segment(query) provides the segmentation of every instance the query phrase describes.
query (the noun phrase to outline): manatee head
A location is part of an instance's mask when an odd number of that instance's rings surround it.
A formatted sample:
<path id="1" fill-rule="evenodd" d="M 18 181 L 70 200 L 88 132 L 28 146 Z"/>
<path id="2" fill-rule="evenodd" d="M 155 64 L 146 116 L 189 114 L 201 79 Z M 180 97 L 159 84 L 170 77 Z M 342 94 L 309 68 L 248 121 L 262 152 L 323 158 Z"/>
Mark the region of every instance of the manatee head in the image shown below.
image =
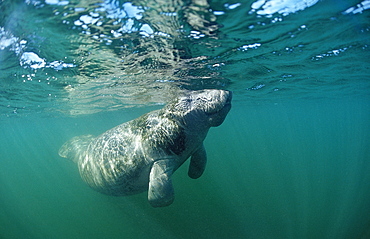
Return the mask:
<path id="1" fill-rule="evenodd" d="M 185 125 L 192 125 L 202 127 L 216 127 L 222 124 L 231 107 L 232 92 L 224 90 L 206 90 L 194 91 L 188 91 L 183 95 L 179 97 L 173 102 L 169 104 L 167 109 L 172 112 L 174 116 L 183 120 Z"/>

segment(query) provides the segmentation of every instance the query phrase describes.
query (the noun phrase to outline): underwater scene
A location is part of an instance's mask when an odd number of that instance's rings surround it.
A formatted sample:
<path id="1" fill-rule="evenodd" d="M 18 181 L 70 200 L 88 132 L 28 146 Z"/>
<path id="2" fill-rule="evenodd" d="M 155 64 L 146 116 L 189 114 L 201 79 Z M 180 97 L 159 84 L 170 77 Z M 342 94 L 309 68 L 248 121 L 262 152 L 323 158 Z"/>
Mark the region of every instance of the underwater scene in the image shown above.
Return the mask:
<path id="1" fill-rule="evenodd" d="M 199 238 L 304 239 L 308 238 L 363 239 L 370 237 L 370 0 L 116 0 L 1 0 L 0 8 L 0 238 Z M 211 127 L 203 143 L 207 158 L 205 170 L 199 178 L 188 176 L 188 169 L 194 166 L 193 160 L 187 159 L 172 175 L 174 195 L 173 204 L 155 207 L 148 200 L 148 191 L 126 196 L 107 195 L 91 188 L 79 171 L 83 168 L 76 158 L 64 157 L 70 151 L 63 151 L 63 145 L 74 137 L 84 135 L 95 137 L 121 124 L 163 108 L 169 110 L 175 99 L 187 94 L 231 91 L 229 99 L 217 98 L 227 109 L 218 127 Z M 170 143 L 170 152 L 185 152 L 190 143 L 184 143 L 189 137 L 180 132 L 179 143 Z M 183 127 L 201 134 L 200 125 L 191 119 Z M 84 148 L 76 145 L 67 149 L 82 152 L 79 160 L 87 159 Z M 161 133 L 153 129 L 147 137 L 161 142 Z M 205 107 L 205 115 L 209 116 L 223 112 L 224 108 L 211 110 Z M 123 155 L 131 160 L 138 152 L 136 148 Z M 148 155 L 160 154 L 156 147 L 151 147 Z M 194 145 L 201 136 L 192 134 Z M 202 103 L 211 105 L 213 98 L 209 98 Z M 202 158 L 203 151 L 192 152 Z M 165 122 L 166 132 L 173 131 Z"/>

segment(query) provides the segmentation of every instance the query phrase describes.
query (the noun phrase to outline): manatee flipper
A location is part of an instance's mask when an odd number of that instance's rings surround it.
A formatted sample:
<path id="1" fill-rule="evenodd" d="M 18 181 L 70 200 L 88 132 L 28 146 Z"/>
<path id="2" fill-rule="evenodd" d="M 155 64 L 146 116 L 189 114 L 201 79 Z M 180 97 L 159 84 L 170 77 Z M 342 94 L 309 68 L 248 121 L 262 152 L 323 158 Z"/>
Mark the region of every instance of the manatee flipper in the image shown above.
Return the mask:
<path id="1" fill-rule="evenodd" d="M 85 152 L 89 144 L 94 137 L 91 135 L 81 135 L 83 136 L 78 136 L 74 137 L 62 145 L 58 152 L 61 157 L 70 159 L 74 162 L 77 163 L 80 158 Z"/>
<path id="2" fill-rule="evenodd" d="M 156 161 L 153 165 L 150 172 L 149 182 L 148 199 L 149 203 L 154 207 L 161 207 L 170 205 L 174 200 L 174 191 L 171 178 L 174 170 L 173 161 L 172 157 L 169 159 L 164 159 Z"/>
<path id="3" fill-rule="evenodd" d="M 191 178 L 196 179 L 200 177 L 203 173 L 205 169 L 207 158 L 206 152 L 203 143 L 202 145 L 191 157 L 190 164 L 188 172 L 188 176 Z"/>

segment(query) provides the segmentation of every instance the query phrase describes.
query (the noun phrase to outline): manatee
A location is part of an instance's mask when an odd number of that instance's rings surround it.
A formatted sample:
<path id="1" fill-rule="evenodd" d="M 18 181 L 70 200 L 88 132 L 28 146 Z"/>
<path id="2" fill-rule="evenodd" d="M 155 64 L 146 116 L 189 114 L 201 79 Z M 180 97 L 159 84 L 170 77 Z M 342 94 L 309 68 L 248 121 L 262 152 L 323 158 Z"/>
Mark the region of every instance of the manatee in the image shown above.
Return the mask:
<path id="1" fill-rule="evenodd" d="M 194 179 L 199 178 L 205 170 L 207 158 L 203 142 L 208 132 L 210 127 L 216 127 L 222 124 L 231 107 L 232 92 L 224 90 L 201 90 L 199 91 L 187 91 L 174 99 L 161 109 L 147 113 L 135 119 L 117 126 L 96 137 L 89 135 L 77 136 L 68 141 L 60 148 L 59 153 L 61 157 L 69 158 L 77 163 L 81 177 L 90 187 L 104 194 L 119 196 L 131 195 L 148 191 L 148 201 L 154 207 L 161 207 L 170 205 L 174 200 L 174 191 L 171 178 L 173 173 L 191 156 L 188 176 Z"/>

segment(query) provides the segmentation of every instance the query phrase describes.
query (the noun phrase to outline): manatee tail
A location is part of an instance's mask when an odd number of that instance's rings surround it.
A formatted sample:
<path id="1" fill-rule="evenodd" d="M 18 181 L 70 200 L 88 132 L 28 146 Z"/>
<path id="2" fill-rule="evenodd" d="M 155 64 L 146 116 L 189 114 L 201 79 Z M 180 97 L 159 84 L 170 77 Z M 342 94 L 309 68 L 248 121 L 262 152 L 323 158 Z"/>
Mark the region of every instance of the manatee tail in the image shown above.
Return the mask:
<path id="1" fill-rule="evenodd" d="M 74 137 L 62 145 L 58 152 L 60 156 L 66 158 L 70 159 L 74 162 L 77 163 L 79 159 L 83 156 L 86 151 L 89 144 L 94 137 L 91 135 L 81 135 L 83 136 L 78 136 Z"/>

